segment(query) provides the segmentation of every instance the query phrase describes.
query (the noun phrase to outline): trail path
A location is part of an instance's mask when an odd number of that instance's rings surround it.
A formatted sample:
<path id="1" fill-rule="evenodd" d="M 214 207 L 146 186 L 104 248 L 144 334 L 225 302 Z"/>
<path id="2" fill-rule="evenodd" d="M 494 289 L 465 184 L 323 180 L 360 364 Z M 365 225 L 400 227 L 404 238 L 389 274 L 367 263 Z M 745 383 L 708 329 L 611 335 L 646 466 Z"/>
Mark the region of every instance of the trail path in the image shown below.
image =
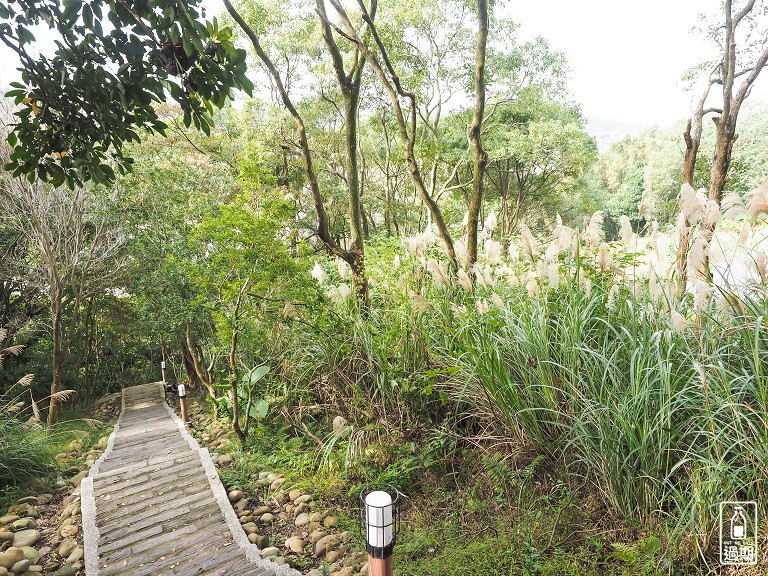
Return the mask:
<path id="1" fill-rule="evenodd" d="M 199 446 L 164 400 L 162 382 L 126 388 L 123 392 L 123 409 L 104 453 L 81 484 L 86 576 L 154 576 L 159 575 L 198 576 L 287 576 L 300 574 L 286 566 L 280 566 L 261 558 L 259 549 L 248 541 L 232 508 L 207 450 Z"/>

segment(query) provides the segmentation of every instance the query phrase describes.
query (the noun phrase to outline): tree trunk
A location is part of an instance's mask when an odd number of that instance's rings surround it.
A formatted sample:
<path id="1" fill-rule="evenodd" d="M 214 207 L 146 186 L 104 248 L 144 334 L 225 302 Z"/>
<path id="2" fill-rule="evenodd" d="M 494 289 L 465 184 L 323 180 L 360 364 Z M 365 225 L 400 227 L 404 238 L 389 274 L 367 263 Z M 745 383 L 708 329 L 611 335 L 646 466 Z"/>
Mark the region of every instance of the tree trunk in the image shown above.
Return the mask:
<path id="1" fill-rule="evenodd" d="M 62 306 L 60 293 L 53 289 L 51 292 L 52 332 L 53 345 L 52 362 L 52 379 L 50 391 L 48 417 L 47 421 L 48 427 L 56 424 L 60 415 L 60 409 L 61 403 L 57 395 L 64 389 L 63 367 L 66 361 L 66 353 L 63 348 L 62 333 Z"/>
<path id="2" fill-rule="evenodd" d="M 467 248 L 466 267 L 471 272 L 477 259 L 478 250 L 477 246 L 478 218 L 481 208 L 484 189 L 484 178 L 487 161 L 487 155 L 482 146 L 481 131 L 486 98 L 485 77 L 486 52 L 488 32 L 488 11 L 487 0 L 478 0 L 478 27 L 474 77 L 475 99 L 472 122 L 469 131 L 469 142 L 473 158 L 473 183 L 468 212 Z"/>

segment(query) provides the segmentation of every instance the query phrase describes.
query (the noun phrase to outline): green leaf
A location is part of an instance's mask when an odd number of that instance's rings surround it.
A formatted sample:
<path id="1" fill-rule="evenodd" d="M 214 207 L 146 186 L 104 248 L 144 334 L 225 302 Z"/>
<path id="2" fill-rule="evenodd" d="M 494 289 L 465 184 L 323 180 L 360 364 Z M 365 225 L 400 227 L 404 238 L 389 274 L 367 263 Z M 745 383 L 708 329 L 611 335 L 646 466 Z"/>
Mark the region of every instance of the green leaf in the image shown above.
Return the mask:
<path id="1" fill-rule="evenodd" d="M 269 404 L 266 400 L 260 399 L 253 404 L 250 409 L 249 414 L 252 418 L 262 419 L 266 417 L 268 413 L 269 409 Z"/>
<path id="2" fill-rule="evenodd" d="M 259 367 L 247 374 L 245 374 L 241 380 L 251 386 L 255 384 L 265 376 L 269 372 L 270 368 L 267 364 Z"/>

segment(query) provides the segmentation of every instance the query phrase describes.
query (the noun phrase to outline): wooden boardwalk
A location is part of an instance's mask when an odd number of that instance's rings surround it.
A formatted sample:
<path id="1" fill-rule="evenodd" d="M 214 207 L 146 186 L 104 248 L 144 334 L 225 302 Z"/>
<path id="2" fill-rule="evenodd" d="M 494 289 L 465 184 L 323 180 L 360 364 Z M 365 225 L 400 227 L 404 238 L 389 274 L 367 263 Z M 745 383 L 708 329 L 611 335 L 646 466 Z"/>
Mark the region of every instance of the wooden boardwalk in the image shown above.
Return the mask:
<path id="1" fill-rule="evenodd" d="M 270 576 L 299 574 L 287 566 L 278 566 L 262 558 L 257 547 L 248 541 L 232 508 L 206 449 L 200 448 L 165 402 L 161 382 L 128 388 L 123 391 L 123 409 L 103 455 L 94 465 L 81 486 L 86 569 L 86 576 L 154 576 L 159 575 L 198 576 Z"/>

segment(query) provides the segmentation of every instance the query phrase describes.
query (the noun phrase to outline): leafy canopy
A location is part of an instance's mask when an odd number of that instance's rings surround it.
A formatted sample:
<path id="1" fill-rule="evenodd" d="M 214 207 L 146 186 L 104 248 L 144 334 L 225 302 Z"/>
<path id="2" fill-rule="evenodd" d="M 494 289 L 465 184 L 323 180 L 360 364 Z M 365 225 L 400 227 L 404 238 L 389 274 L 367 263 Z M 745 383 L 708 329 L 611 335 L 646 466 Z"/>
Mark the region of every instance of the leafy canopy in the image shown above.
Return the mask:
<path id="1" fill-rule="evenodd" d="M 209 133 L 214 105 L 221 108 L 236 87 L 250 93 L 253 85 L 246 77 L 246 52 L 233 46 L 231 29 L 220 26 L 216 19 L 203 23 L 204 11 L 197 0 L 107 0 L 11 0 L 0 4 L 0 39 L 21 57 L 21 82 L 13 82 L 7 95 L 19 106 L 8 142 L 14 148 L 7 168 L 16 176 L 24 175 L 59 185 L 65 182 L 71 186 L 87 181 L 108 182 L 114 179 L 113 164 L 123 173 L 133 161 L 122 152 L 125 142 L 139 141 L 139 129 L 163 133 L 166 127 L 152 103 L 172 99 L 182 107 L 185 123 Z M 36 54 L 34 26 L 47 25 L 56 38 L 53 55 Z"/>

